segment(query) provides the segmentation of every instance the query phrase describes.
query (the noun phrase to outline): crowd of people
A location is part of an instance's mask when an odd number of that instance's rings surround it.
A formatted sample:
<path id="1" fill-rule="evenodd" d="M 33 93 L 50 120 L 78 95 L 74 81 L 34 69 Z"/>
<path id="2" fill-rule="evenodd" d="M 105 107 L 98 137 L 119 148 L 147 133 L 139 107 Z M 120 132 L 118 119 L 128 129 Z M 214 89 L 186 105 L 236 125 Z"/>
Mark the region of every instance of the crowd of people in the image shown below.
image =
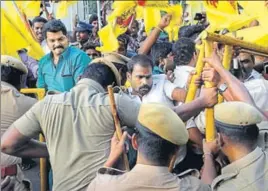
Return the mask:
<path id="1" fill-rule="evenodd" d="M 72 33 L 68 32 L 62 21 L 52 17 L 47 18 L 37 17 L 31 21 L 32 30 L 46 55 L 39 60 L 32 59 L 27 53 L 27 49 L 18 50 L 19 59 L 6 55 L 1 55 L 1 189 L 6 191 L 10 190 L 21 191 L 32 190 L 32 181 L 26 179 L 22 171 L 26 164 L 32 164 L 32 158 L 48 158 L 51 165 L 49 188 L 58 191 L 76 191 L 107 190 L 111 191 L 130 190 L 211 190 L 224 191 L 229 190 L 268 191 L 268 57 L 244 52 L 233 51 L 230 70 L 226 70 L 222 64 L 225 44 L 215 43 L 212 55 L 203 59 L 208 65 L 204 67 L 201 75 L 194 82 L 198 89 L 194 101 L 184 103 L 192 80 L 196 73 L 195 69 L 200 51 L 197 47 L 203 42 L 196 40 L 209 23 L 201 22 L 195 25 L 185 25 L 180 28 L 177 41 L 169 42 L 164 29 L 170 25 L 171 15 L 167 14 L 163 15 L 159 23 L 147 37 L 142 21 L 134 20 L 130 23 L 127 32 L 118 37 L 119 47 L 115 52 L 101 53 L 96 48 L 102 44 L 98 35 L 99 28 L 98 16 L 93 13 L 88 21 L 75 21 Z M 205 141 L 207 117 L 203 110 L 214 107 L 214 114 L 216 133 L 214 141 Z M 121 140 L 116 135 L 111 103 L 107 91 L 108 85 L 113 85 L 117 113 L 123 133 Z M 33 96 L 27 96 L 20 93 L 20 88 L 44 88 L 46 92 L 44 99 L 39 101 Z M 131 171 L 126 171 L 123 154 L 127 155 Z M 40 133 L 44 135 L 46 142 L 40 142 L 36 139 Z M 204 88 L 204 81 L 213 83 L 214 87 Z M 218 104 L 218 94 L 224 97 L 224 102 Z M 255 21 L 249 26 L 259 24 Z M 174 166 L 170 165 L 175 158 Z"/>

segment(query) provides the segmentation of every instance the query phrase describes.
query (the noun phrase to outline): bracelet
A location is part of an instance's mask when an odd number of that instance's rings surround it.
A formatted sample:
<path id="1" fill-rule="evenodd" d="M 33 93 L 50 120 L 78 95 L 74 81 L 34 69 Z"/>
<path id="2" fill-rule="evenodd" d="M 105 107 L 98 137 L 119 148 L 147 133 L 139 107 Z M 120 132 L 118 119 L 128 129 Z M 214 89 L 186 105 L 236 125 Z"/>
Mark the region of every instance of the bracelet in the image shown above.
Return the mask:
<path id="1" fill-rule="evenodd" d="M 206 155 L 211 156 L 214 160 L 214 157 L 212 153 L 204 153 L 203 156 L 203 161 Z"/>
<path id="2" fill-rule="evenodd" d="M 154 27 L 157 29 L 161 31 L 162 32 L 164 32 L 164 30 L 159 27 Z"/>

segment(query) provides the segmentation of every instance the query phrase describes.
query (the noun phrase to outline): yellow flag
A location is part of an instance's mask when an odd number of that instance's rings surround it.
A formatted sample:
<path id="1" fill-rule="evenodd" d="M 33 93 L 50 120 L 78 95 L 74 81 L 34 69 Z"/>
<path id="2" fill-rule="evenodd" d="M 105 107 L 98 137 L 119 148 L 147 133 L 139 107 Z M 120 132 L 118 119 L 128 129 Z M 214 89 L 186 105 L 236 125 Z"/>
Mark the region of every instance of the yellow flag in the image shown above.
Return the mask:
<path id="1" fill-rule="evenodd" d="M 161 19 L 161 14 L 159 9 L 152 7 L 147 7 L 145 8 L 144 9 L 144 21 L 145 31 L 147 35 L 147 37 L 150 33 L 152 29 L 152 28 L 156 27 L 159 23 Z"/>
<path id="2" fill-rule="evenodd" d="M 56 12 L 56 19 L 61 19 L 67 16 L 69 6 L 70 6 L 76 3 L 78 1 L 62 0 L 64 1 L 60 1 L 58 4 L 58 6 Z"/>
<path id="3" fill-rule="evenodd" d="M 268 28 L 263 26 L 256 26 L 254 27 L 247 28 L 240 30 L 236 31 L 236 36 L 237 38 L 241 38 L 242 37 L 244 41 L 252 43 L 265 47 L 267 47 L 268 41 Z M 232 36 L 232 33 L 228 33 L 227 35 Z"/>
<path id="4" fill-rule="evenodd" d="M 15 1 L 18 7 L 22 12 L 26 14 L 27 17 L 34 17 L 39 16 L 40 12 L 40 8 L 41 2 L 40 0 L 38 1 L 34 0 L 32 1 Z"/>
<path id="5" fill-rule="evenodd" d="M 209 20 L 210 26 L 209 31 L 212 32 L 217 31 L 215 30 L 227 29 L 230 31 L 235 31 L 247 25 L 257 17 L 250 17 L 238 14 L 237 5 L 237 3 L 234 4 L 228 1 L 218 1 L 217 7 L 212 6 L 214 5 L 208 5 L 207 3 L 203 3 L 206 10 L 207 16 L 208 22 Z"/>
<path id="6" fill-rule="evenodd" d="M 13 56 L 19 58 L 17 51 L 21 49 L 26 48 L 28 51 L 29 56 L 30 56 L 38 60 L 43 56 L 44 56 L 44 53 L 39 43 L 36 41 L 34 39 L 27 29 L 24 23 L 14 8 L 10 4 L 8 11 L 8 12 L 2 8 L 1 9 L 1 54 L 3 54 Z"/>
<path id="7" fill-rule="evenodd" d="M 268 9 L 265 5 L 265 1 L 241 1 L 241 0 L 237 2 L 243 7 L 243 9 L 242 13 L 249 16 L 257 16 L 257 18 L 256 18 L 260 23 L 260 25 L 264 26 L 268 26 Z"/>

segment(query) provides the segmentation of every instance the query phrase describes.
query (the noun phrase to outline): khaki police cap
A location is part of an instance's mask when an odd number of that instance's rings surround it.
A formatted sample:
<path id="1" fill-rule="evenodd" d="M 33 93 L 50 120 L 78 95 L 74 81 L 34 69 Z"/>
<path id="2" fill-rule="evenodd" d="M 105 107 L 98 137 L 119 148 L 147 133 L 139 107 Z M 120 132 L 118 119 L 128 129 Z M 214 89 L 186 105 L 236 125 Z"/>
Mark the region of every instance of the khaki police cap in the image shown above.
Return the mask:
<path id="1" fill-rule="evenodd" d="M 101 58 L 97 58 L 93 60 L 90 64 L 97 63 L 102 63 L 106 65 L 111 69 L 115 76 L 117 85 L 120 86 L 121 86 L 121 76 L 119 72 L 113 63 L 107 60 L 106 58 L 102 57 Z"/>
<path id="2" fill-rule="evenodd" d="M 22 63 L 23 62 L 11 56 L 5 55 L 1 55 L 1 65 L 9 66 L 19 70 L 20 71 L 21 71 L 25 74 L 29 73 L 28 72 L 28 71 L 27 67 Z"/>
<path id="3" fill-rule="evenodd" d="M 168 107 L 164 105 L 157 103 L 149 103 L 147 104 L 142 104 L 139 113 L 138 118 L 138 122 L 143 126 L 147 128 L 162 138 L 176 145 L 183 145 L 187 143 L 189 137 L 188 132 L 185 127 L 185 125 L 175 112 Z"/>
<path id="4" fill-rule="evenodd" d="M 114 52 L 109 52 L 111 53 L 104 53 L 104 58 L 113 63 L 116 63 L 126 65 L 128 61 L 129 63 L 130 59 L 125 56 L 122 55 Z"/>
<path id="5" fill-rule="evenodd" d="M 251 125 L 260 123 L 262 120 L 262 116 L 261 114 L 255 107 L 243 102 L 240 102 L 237 101 L 233 102 L 227 102 L 219 104 L 215 106 L 215 112 L 214 114 L 216 122 L 218 121 L 219 122 L 228 125 L 240 127 L 243 126 Z"/>

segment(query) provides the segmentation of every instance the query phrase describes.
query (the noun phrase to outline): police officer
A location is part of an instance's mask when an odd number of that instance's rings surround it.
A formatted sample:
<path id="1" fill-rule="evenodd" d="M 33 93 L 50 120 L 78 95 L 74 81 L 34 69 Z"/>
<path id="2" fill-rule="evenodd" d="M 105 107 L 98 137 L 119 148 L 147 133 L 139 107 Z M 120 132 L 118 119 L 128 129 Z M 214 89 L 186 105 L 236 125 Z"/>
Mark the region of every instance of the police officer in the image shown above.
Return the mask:
<path id="1" fill-rule="evenodd" d="M 92 32 L 93 26 L 84 22 L 80 21 L 75 29 L 76 35 L 76 40 L 77 42 L 71 44 L 72 46 L 76 46 L 77 48 L 81 49 L 83 45 L 87 42 L 88 42 L 90 36 Z"/>
<path id="2" fill-rule="evenodd" d="M 198 190 L 210 190 L 209 186 L 204 184 L 197 178 L 189 174 L 194 171 L 185 172 L 177 176 L 169 172 L 168 167 L 172 157 L 177 151 L 179 147 L 187 143 L 189 136 L 184 124 L 182 120 L 168 107 L 161 104 L 153 103 L 148 104 L 142 104 L 140 109 L 136 126 L 136 133 L 132 137 L 132 145 L 138 152 L 137 164 L 131 171 L 126 173 L 122 171 L 111 168 L 116 162 L 124 150 L 124 140 L 127 136 L 125 132 L 120 142 L 114 136 L 112 140 L 111 152 L 109 157 L 103 168 L 99 169 L 97 176 L 88 187 L 88 191 L 94 190 L 95 191 L 107 190 L 112 191 L 121 191 L 136 190 L 140 191 L 167 190 L 172 191 L 185 190 L 189 190 L 193 191 Z"/>
<path id="3" fill-rule="evenodd" d="M 31 108 L 38 100 L 25 96 L 19 92 L 22 84 L 21 77 L 25 74 L 27 75 L 28 71 L 25 65 L 19 60 L 13 57 L 6 55 L 1 55 L 1 117 L 1 136 L 13 122 L 19 118 Z M 14 184 L 14 190 L 22 191 L 30 189 L 30 182 L 25 179 L 23 174 L 18 164 L 21 164 L 21 158 L 11 156 L 5 154 L 1 152 L 1 180 L 10 180 L 8 184 Z"/>
<path id="4" fill-rule="evenodd" d="M 262 121 L 262 116 L 256 108 L 244 102 L 227 102 L 215 106 L 215 124 L 219 135 L 215 141 L 207 143 L 204 143 L 204 170 L 202 176 L 202 180 L 209 184 L 212 182 L 212 190 L 218 191 L 235 190 L 255 191 L 266 190 L 268 189 L 268 153 L 264 151 L 259 147 L 257 146 L 257 142 L 259 131 L 257 124 Z M 216 175 L 214 165 L 214 155 L 218 152 L 219 148 L 225 156 L 226 155 L 230 163 L 221 170 L 221 175 L 215 178 Z"/>

